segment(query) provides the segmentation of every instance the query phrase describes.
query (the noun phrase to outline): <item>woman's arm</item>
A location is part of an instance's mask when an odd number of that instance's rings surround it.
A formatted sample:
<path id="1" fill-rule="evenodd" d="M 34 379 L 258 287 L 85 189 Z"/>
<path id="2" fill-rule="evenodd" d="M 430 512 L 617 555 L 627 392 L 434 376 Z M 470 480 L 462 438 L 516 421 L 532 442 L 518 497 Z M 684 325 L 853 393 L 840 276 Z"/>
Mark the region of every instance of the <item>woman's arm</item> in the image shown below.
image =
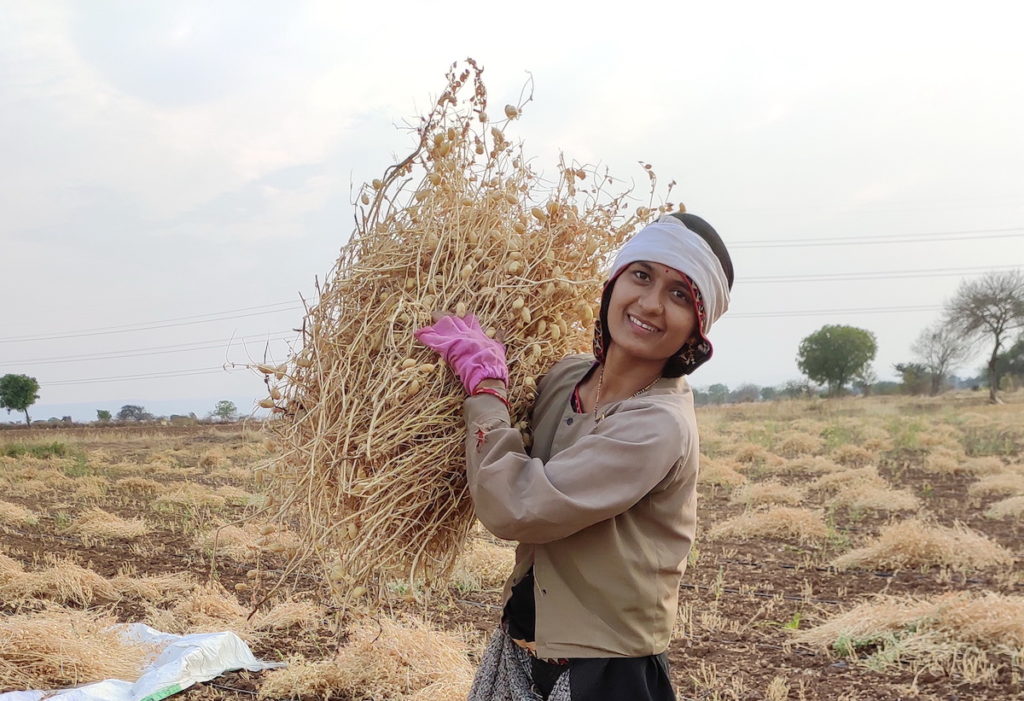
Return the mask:
<path id="1" fill-rule="evenodd" d="M 664 406 L 649 404 L 625 407 L 602 420 L 595 429 L 545 463 L 526 454 L 519 431 L 510 426 L 507 410 L 499 400 L 486 394 L 466 399 L 467 439 L 467 476 L 477 515 L 485 527 L 498 537 L 529 543 L 544 543 L 557 540 L 626 511 L 657 486 L 680 457 L 680 437 L 690 435 L 684 421 Z"/>

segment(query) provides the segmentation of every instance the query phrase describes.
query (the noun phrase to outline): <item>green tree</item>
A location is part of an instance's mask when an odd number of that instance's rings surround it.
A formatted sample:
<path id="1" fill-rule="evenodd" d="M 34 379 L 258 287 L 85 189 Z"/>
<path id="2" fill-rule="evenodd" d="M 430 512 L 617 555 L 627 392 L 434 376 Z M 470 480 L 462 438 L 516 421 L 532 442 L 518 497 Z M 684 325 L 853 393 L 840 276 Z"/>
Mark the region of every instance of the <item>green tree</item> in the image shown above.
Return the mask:
<path id="1" fill-rule="evenodd" d="M 798 349 L 797 362 L 799 368 L 811 381 L 828 385 L 830 396 L 837 396 L 850 381 L 860 377 L 867 377 L 869 363 L 873 360 L 877 352 L 877 343 L 873 333 L 855 327 L 839 325 L 827 325 L 803 339 Z"/>
<path id="2" fill-rule="evenodd" d="M 993 345 L 988 365 L 990 402 L 999 403 L 997 392 L 999 386 L 1000 370 L 997 357 L 1014 330 L 1024 327 L 1024 272 L 1019 269 L 1003 272 L 990 272 L 975 280 L 962 282 L 956 294 L 946 305 L 947 323 L 966 339 L 991 338 Z"/>
<path id="3" fill-rule="evenodd" d="M 144 407 L 136 405 L 123 405 L 117 415 L 117 421 L 150 421 L 154 419 L 154 416 L 145 410 Z"/>
<path id="4" fill-rule="evenodd" d="M 238 411 L 236 405 L 232 402 L 228 400 L 221 400 L 216 405 L 211 415 L 218 418 L 223 421 L 234 421 L 237 417 Z"/>
<path id="5" fill-rule="evenodd" d="M 100 409 L 102 410 L 97 410 L 97 421 L 104 423 L 109 422 L 112 418 L 112 413 L 108 410 L 104 410 Z"/>
<path id="6" fill-rule="evenodd" d="M 8 413 L 12 410 L 25 412 L 26 425 L 31 426 L 31 421 L 27 410 L 38 398 L 39 384 L 35 378 L 24 375 L 7 374 L 0 378 L 0 408 L 6 408 Z"/>
<path id="7" fill-rule="evenodd" d="M 912 395 L 924 394 L 928 389 L 931 383 L 932 372 L 927 366 L 922 363 L 896 363 L 894 368 L 901 378 L 903 392 Z"/>

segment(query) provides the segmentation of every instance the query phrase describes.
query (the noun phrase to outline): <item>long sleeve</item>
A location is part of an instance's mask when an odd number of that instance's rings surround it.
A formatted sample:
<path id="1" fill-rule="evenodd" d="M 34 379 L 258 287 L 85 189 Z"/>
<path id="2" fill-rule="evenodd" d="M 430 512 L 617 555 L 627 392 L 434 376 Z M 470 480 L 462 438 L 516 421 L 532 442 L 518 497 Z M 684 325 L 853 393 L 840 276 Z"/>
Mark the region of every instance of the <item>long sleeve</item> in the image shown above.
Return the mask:
<path id="1" fill-rule="evenodd" d="M 658 402 L 624 402 L 588 432 L 581 425 L 579 437 L 545 462 L 527 454 L 519 431 L 511 427 L 507 410 L 499 400 L 486 394 L 466 399 L 468 482 L 478 518 L 488 530 L 500 538 L 538 544 L 560 539 L 626 511 L 657 486 L 681 457 L 679 436 L 688 436 L 688 425 L 668 407 Z"/>

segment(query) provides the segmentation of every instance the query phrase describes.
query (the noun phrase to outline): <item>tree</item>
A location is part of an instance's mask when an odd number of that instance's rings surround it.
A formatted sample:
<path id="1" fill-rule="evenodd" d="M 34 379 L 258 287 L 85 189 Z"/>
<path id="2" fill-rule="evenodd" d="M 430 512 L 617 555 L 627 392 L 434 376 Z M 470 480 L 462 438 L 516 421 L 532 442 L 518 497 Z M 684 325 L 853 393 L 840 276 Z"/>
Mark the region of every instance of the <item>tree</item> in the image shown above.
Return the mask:
<path id="1" fill-rule="evenodd" d="M 35 378 L 24 375 L 7 374 L 0 378 L 0 407 L 7 409 L 8 414 L 12 410 L 25 412 L 26 425 L 31 426 L 31 421 L 27 410 L 38 398 L 39 384 Z"/>
<path id="2" fill-rule="evenodd" d="M 232 402 L 228 400 L 221 400 L 216 405 L 211 415 L 216 417 L 223 421 L 234 421 L 237 417 L 238 411 L 236 405 Z"/>
<path id="3" fill-rule="evenodd" d="M 1015 329 L 1024 327 L 1024 273 L 1019 269 L 1005 272 L 990 272 L 975 280 L 961 282 L 956 294 L 946 305 L 947 323 L 966 338 L 975 339 L 992 338 L 993 346 L 988 364 L 990 401 L 998 404 L 999 369 L 997 359 L 1001 349 Z"/>
<path id="4" fill-rule="evenodd" d="M 936 324 L 923 330 L 910 348 L 930 374 L 930 394 L 933 396 L 939 393 L 943 383 L 951 371 L 967 360 L 972 350 L 972 343 L 960 333 L 950 324 L 941 321 Z"/>
<path id="5" fill-rule="evenodd" d="M 154 419 L 153 415 L 145 411 L 144 407 L 136 405 L 123 405 L 117 415 L 117 421 L 150 421 Z"/>
<path id="6" fill-rule="evenodd" d="M 837 396 L 850 381 L 859 377 L 865 377 L 868 370 L 868 365 L 874 358 L 877 351 L 877 343 L 873 333 L 856 327 L 837 325 L 827 325 L 803 339 L 798 349 L 797 362 L 799 369 L 810 379 L 815 382 L 829 385 L 829 396 Z"/>
<path id="7" fill-rule="evenodd" d="M 779 392 L 777 388 L 770 386 L 765 386 L 760 389 L 760 398 L 764 401 L 772 401 L 778 398 Z"/>
<path id="8" fill-rule="evenodd" d="M 925 393 L 930 385 L 931 372 L 929 368 L 921 363 L 896 363 L 894 368 L 901 378 L 904 393 L 913 395 Z"/>
<path id="9" fill-rule="evenodd" d="M 106 423 L 110 421 L 112 417 L 110 410 L 102 410 L 97 410 L 97 421 L 102 423 Z"/>
<path id="10" fill-rule="evenodd" d="M 750 383 L 742 385 L 735 390 L 729 393 L 729 401 L 737 403 L 748 402 L 757 402 L 760 396 L 760 389 L 757 385 Z"/>
<path id="11" fill-rule="evenodd" d="M 706 391 L 709 403 L 714 404 L 723 404 L 728 400 L 729 394 L 729 390 L 728 386 L 720 383 L 715 383 L 708 387 Z"/>
<path id="12" fill-rule="evenodd" d="M 1021 337 L 1016 343 L 998 357 L 997 362 L 997 371 L 1000 377 L 1008 377 L 1012 378 L 1019 384 L 1024 382 L 1024 337 Z"/>

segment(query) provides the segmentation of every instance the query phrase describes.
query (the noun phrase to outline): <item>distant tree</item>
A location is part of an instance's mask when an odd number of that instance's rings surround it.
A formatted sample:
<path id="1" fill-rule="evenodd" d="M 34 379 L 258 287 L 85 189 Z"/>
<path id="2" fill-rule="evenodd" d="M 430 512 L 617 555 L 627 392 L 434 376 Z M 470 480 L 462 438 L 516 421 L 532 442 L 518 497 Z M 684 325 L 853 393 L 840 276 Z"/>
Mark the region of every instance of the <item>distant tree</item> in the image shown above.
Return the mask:
<path id="1" fill-rule="evenodd" d="M 708 387 L 706 391 L 709 403 L 716 404 L 723 404 L 729 399 L 729 390 L 728 386 L 720 383 L 716 383 Z"/>
<path id="2" fill-rule="evenodd" d="M 38 398 L 39 384 L 35 378 L 24 375 L 7 374 L 0 378 L 0 408 L 6 408 L 9 415 L 11 410 L 24 411 L 26 424 L 31 427 L 31 421 L 27 410 Z"/>
<path id="3" fill-rule="evenodd" d="M 871 332 L 856 327 L 837 325 L 827 325 L 803 339 L 800 344 L 797 356 L 798 367 L 810 380 L 828 386 L 830 396 L 837 396 L 847 384 L 865 373 L 877 352 L 877 341 Z"/>
<path id="4" fill-rule="evenodd" d="M 1000 377 L 1011 377 L 1018 386 L 1024 383 L 1024 335 L 1018 341 L 1005 352 L 999 355 L 997 359 L 997 372 Z"/>
<path id="5" fill-rule="evenodd" d="M 896 395 L 901 393 L 903 389 L 903 383 L 891 381 L 878 381 L 873 384 L 871 388 L 871 393 L 877 395 Z"/>
<path id="6" fill-rule="evenodd" d="M 941 321 L 922 331 L 910 348 L 930 374 L 930 394 L 934 396 L 939 393 L 943 383 L 951 372 L 969 358 L 972 348 L 971 339 L 965 336 L 948 323 Z"/>
<path id="7" fill-rule="evenodd" d="M 914 395 L 926 393 L 931 383 L 931 372 L 929 368 L 921 363 L 897 363 L 893 367 L 900 376 L 903 390 L 904 393 Z"/>
<path id="8" fill-rule="evenodd" d="M 989 400 L 998 404 L 999 370 L 997 359 L 1002 348 L 1008 341 L 1014 330 L 1024 327 L 1024 273 L 1018 269 L 1004 272 L 990 272 L 978 279 L 962 282 L 956 294 L 946 305 L 947 322 L 956 332 L 969 339 L 991 338 L 993 346 L 988 364 L 989 386 Z"/>
<path id="9" fill-rule="evenodd" d="M 729 393 L 729 401 L 734 402 L 756 402 L 760 397 L 760 389 L 757 385 L 750 383 L 742 385 L 735 390 Z"/>
<path id="10" fill-rule="evenodd" d="M 136 405 L 123 405 L 117 414 L 117 421 L 150 421 L 154 419 L 154 416 L 145 410 L 144 407 Z"/>
<path id="11" fill-rule="evenodd" d="M 216 405 L 211 415 L 223 421 L 234 421 L 237 417 L 238 411 L 236 405 L 232 402 L 228 400 L 221 400 Z"/>
<path id="12" fill-rule="evenodd" d="M 774 387 L 769 386 L 765 386 L 760 389 L 760 398 L 764 401 L 772 401 L 776 399 L 779 395 L 779 391 Z"/>
<path id="13" fill-rule="evenodd" d="M 779 391 L 780 395 L 786 398 L 792 398 L 809 397 L 813 391 L 812 387 L 805 381 L 797 380 L 788 380 Z"/>
<path id="14" fill-rule="evenodd" d="M 112 415 L 109 410 L 97 410 L 97 421 L 104 423 L 111 421 Z"/>

